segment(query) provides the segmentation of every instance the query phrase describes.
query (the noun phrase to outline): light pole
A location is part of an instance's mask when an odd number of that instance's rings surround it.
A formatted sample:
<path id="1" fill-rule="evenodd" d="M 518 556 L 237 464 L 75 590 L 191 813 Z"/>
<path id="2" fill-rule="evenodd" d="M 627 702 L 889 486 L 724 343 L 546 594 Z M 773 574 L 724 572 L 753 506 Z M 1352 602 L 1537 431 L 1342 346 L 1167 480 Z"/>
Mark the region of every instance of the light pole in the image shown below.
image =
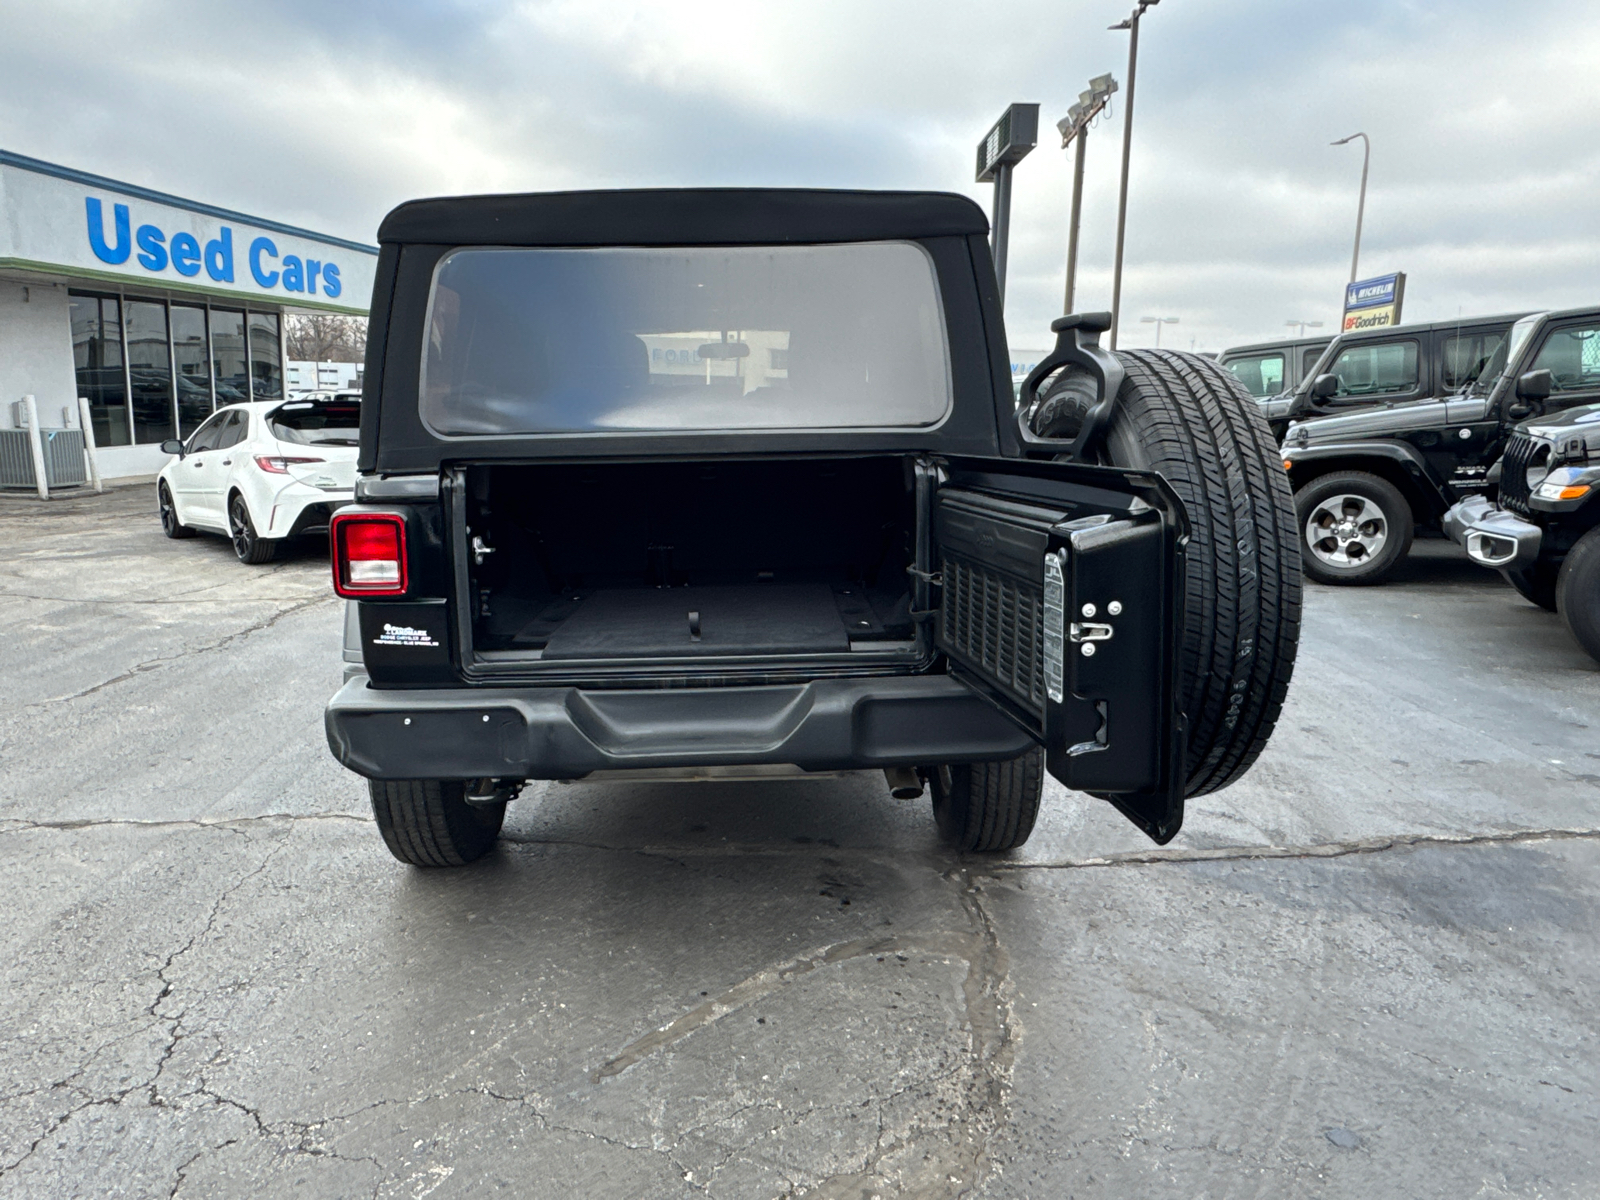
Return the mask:
<path id="1" fill-rule="evenodd" d="M 1347 144 L 1357 138 L 1362 139 L 1364 146 L 1363 166 L 1358 204 L 1358 210 L 1350 282 L 1354 283 L 1357 277 L 1364 210 L 1365 193 L 1367 188 L 1368 172 L 1370 161 L 1370 140 L 1364 132 L 1359 132 L 1330 144 L 1336 146 Z"/>
<path id="2" fill-rule="evenodd" d="M 1177 324 L 1180 319 L 1176 316 L 1141 316 L 1141 323 L 1155 323 L 1156 343 L 1156 348 L 1160 348 L 1161 340 L 1161 328 L 1163 324 Z"/>
<path id="3" fill-rule="evenodd" d="M 1306 329 L 1310 328 L 1314 329 L 1322 327 L 1323 322 L 1319 321 L 1304 321 L 1291 319 L 1285 323 L 1287 327 L 1298 327 L 1297 338 L 1304 338 Z"/>
<path id="4" fill-rule="evenodd" d="M 1073 313 L 1087 134 L 1089 125 L 1105 108 L 1111 96 L 1117 89 L 1117 83 L 1109 73 L 1091 79 L 1089 89 L 1081 93 L 1077 102 L 1069 108 L 1068 115 L 1057 123 L 1064 148 L 1076 140 L 1076 146 L 1067 258 L 1064 313 Z"/>
<path id="5" fill-rule="evenodd" d="M 992 252 L 1000 299 L 1003 306 L 1005 292 L 1012 168 L 1035 147 L 1037 139 L 1038 104 L 1014 103 L 1008 107 L 977 147 L 977 182 L 993 182 L 995 186 L 992 225 Z"/>
<path id="6" fill-rule="evenodd" d="M 1109 28 L 1130 30 L 1130 38 L 1121 168 L 1121 175 L 1113 279 L 1112 324 L 1110 329 L 1109 348 L 1116 349 L 1120 312 L 1121 282 L 1125 233 L 1127 199 L 1139 24 L 1146 10 L 1160 0 L 1138 0 L 1137 6 L 1127 19 Z"/>

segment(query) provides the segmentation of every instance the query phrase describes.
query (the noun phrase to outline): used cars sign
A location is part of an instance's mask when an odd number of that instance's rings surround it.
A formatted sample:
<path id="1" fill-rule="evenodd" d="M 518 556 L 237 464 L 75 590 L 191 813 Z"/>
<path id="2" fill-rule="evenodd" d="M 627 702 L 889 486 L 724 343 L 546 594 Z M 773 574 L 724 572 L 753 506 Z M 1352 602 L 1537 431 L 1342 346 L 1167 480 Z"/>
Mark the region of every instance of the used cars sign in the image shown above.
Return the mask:
<path id="1" fill-rule="evenodd" d="M 125 283 L 136 281 L 177 291 L 271 299 L 296 306 L 365 314 L 376 264 L 376 248 L 182 199 L 0 151 L 0 267 L 56 273 L 72 279 L 96 278 Z"/>

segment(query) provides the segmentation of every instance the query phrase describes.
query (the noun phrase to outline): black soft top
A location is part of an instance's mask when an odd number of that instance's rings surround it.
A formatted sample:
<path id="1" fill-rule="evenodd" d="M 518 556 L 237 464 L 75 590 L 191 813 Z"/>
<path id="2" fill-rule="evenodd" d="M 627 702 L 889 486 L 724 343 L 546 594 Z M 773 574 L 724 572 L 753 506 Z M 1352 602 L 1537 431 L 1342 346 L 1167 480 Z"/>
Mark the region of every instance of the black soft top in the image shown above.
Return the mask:
<path id="1" fill-rule="evenodd" d="M 379 227 L 380 244 L 558 246 L 630 245 L 635 246 L 725 245 L 847 242 L 988 234 L 989 225 L 983 210 L 969 198 L 952 193 L 787 189 L 726 189 L 651 189 L 555 192 L 435 198 L 406 202 L 390 212 Z"/>

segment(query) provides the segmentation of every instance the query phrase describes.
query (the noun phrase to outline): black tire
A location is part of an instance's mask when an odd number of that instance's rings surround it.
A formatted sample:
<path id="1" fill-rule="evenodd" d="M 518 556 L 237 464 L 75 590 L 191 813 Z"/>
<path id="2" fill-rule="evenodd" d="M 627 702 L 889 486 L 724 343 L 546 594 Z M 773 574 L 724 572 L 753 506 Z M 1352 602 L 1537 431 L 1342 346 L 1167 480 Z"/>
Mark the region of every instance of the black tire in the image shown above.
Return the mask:
<path id="1" fill-rule="evenodd" d="M 158 510 L 164 535 L 171 539 L 183 539 L 195 536 L 195 531 L 179 521 L 168 485 L 163 481 L 158 483 Z"/>
<path id="2" fill-rule="evenodd" d="M 428 780 L 383 781 L 368 780 L 375 818 L 387 847 L 396 859 L 420 867 L 461 866 L 481 858 L 493 848 L 502 827 L 506 803 L 476 806 L 465 802 L 465 782 Z"/>
<path id="3" fill-rule="evenodd" d="M 930 770 L 932 809 L 942 838 L 962 852 L 993 852 L 1011 850 L 1027 842 L 1037 818 L 1043 786 L 1044 758 L 1042 750 L 1034 749 L 1013 760 L 937 767 Z"/>
<path id="4" fill-rule="evenodd" d="M 1408 555 L 1414 537 L 1415 517 L 1405 496 L 1389 481 L 1369 472 L 1334 472 L 1313 479 L 1295 493 L 1297 538 L 1306 575 L 1319 583 L 1338 585 L 1372 585 L 1384 581 Z"/>
<path id="5" fill-rule="evenodd" d="M 1557 573 L 1550 563 L 1540 562 L 1528 571 L 1501 570 L 1500 574 L 1524 599 L 1550 612 L 1557 612 L 1556 591 Z"/>
<path id="6" fill-rule="evenodd" d="M 1556 607 L 1572 634 L 1591 657 L 1600 663 L 1600 527 L 1589 531 L 1569 551 L 1557 577 L 1556 594 Z"/>
<path id="7" fill-rule="evenodd" d="M 1279 716 L 1292 673 L 1300 626 L 1302 583 L 1292 497 L 1277 446 L 1260 408 L 1232 373 L 1201 356 L 1173 351 L 1139 350 L 1118 353 L 1126 373 L 1106 438 L 1105 458 L 1114 465 L 1159 471 L 1183 500 L 1193 528 L 1185 559 L 1185 612 L 1181 703 L 1189 730 L 1185 795 L 1198 796 L 1230 785 L 1251 766 L 1264 747 Z M 1070 373 L 1051 387 L 1051 393 L 1093 389 L 1086 377 Z M 1037 432 L 1070 437 L 1075 429 L 1050 426 L 1044 412 L 1047 396 L 1033 422 Z M 1071 417 L 1082 409 L 1081 401 L 1065 401 L 1057 407 Z"/>
<path id="8" fill-rule="evenodd" d="M 243 496 L 236 492 L 230 496 L 228 510 L 230 535 L 235 554 L 243 564 L 260 565 L 271 561 L 275 556 L 279 542 L 274 539 L 265 539 L 258 536 Z"/>

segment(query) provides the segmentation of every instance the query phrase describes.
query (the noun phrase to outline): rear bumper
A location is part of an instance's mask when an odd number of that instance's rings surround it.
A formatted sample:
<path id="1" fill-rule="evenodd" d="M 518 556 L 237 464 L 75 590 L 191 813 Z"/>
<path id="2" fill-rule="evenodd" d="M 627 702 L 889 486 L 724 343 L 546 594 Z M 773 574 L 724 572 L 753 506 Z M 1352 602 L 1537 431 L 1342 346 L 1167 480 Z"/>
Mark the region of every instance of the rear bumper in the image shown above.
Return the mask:
<path id="1" fill-rule="evenodd" d="M 815 771 L 1003 760 L 1021 755 L 1033 744 L 1028 735 L 961 684 L 945 675 L 822 681 L 786 686 L 597 691 L 568 688 L 378 690 L 358 673 L 332 698 L 325 712 L 326 733 L 334 757 L 354 772 L 373 779 L 577 778 L 595 771 L 785 763 Z"/>
<path id="2" fill-rule="evenodd" d="M 1501 570 L 1518 571 L 1530 569 L 1538 560 L 1543 533 L 1540 527 L 1493 506 L 1485 497 L 1475 496 L 1461 501 L 1448 510 L 1443 519 L 1444 532 L 1453 540 L 1464 547 L 1469 558 L 1480 565 Z"/>

